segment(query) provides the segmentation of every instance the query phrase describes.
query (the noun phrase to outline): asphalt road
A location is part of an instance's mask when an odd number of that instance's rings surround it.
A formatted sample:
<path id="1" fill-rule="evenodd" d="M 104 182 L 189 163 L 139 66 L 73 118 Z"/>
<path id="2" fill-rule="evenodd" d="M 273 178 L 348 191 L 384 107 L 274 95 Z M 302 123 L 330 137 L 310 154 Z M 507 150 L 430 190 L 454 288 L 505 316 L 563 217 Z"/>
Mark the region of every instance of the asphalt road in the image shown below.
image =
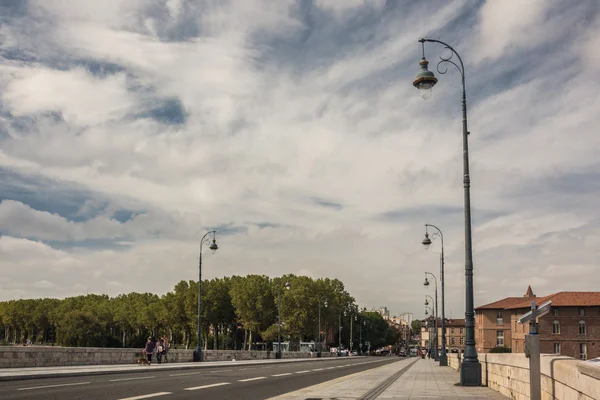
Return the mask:
<path id="1" fill-rule="evenodd" d="M 166 371 L 152 371 L 152 366 L 146 367 L 143 373 L 136 373 L 86 376 L 4 382 L 0 382 L 0 391 L 2 400 L 33 400 L 37 399 L 52 400 L 83 399 L 132 400 L 153 398 L 163 400 L 190 399 L 199 397 L 214 400 L 236 399 L 251 400 L 268 398 L 347 375 L 377 367 L 400 360 L 398 357 L 345 357 L 322 361 L 276 364 L 208 368 L 200 370 Z"/>

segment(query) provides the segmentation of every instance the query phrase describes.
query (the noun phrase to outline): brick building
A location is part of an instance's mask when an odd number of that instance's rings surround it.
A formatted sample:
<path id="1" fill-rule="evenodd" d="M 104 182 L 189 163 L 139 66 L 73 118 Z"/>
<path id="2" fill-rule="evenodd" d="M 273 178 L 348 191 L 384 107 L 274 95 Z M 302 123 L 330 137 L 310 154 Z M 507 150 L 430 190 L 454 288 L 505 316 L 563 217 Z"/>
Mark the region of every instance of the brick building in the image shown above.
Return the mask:
<path id="1" fill-rule="evenodd" d="M 466 337 L 465 319 L 445 319 L 446 339 L 446 348 L 447 352 L 456 352 L 464 350 Z M 421 347 L 428 347 L 431 333 L 431 340 L 435 340 L 434 334 L 435 329 L 431 329 L 436 319 L 431 318 L 423 321 L 421 332 Z M 438 319 L 438 348 L 441 349 L 442 345 L 442 334 L 441 319 Z M 425 321 L 428 321 L 428 328 L 425 327 Z"/>
<path id="2" fill-rule="evenodd" d="M 518 322 L 519 317 L 529 311 L 533 300 L 539 305 L 548 301 L 552 301 L 550 312 L 538 318 L 540 341 L 540 352 L 548 354 L 554 353 L 581 359 L 600 357 L 600 292 L 560 292 L 542 297 L 535 296 L 529 286 L 525 296 L 516 298 L 507 298 L 500 301 L 476 308 L 476 335 L 477 351 L 482 352 L 487 352 L 496 345 L 504 345 L 511 348 L 513 353 L 523 353 L 525 336 L 529 331 L 529 326 Z"/>

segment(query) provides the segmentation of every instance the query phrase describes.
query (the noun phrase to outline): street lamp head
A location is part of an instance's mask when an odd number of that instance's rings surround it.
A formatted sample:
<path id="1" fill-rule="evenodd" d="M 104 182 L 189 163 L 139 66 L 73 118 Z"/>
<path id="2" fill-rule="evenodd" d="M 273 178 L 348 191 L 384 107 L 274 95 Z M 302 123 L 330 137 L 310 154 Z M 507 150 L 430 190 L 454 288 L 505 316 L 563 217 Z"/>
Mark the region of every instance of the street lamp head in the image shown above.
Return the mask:
<path id="1" fill-rule="evenodd" d="M 329 307 L 328 306 L 328 301 L 326 300 L 325 299 L 324 303 L 323 303 L 325 308 Z"/>
<path id="2" fill-rule="evenodd" d="M 427 231 L 425 234 L 425 238 L 423 239 L 422 243 L 426 250 L 427 249 L 428 249 L 432 242 L 428 235 Z"/>
<path id="3" fill-rule="evenodd" d="M 427 308 L 425 311 L 425 315 L 428 315 L 428 311 Z"/>
<path id="4" fill-rule="evenodd" d="M 430 283 L 429 282 L 426 276 L 424 283 L 423 282 L 424 286 L 429 286 Z"/>
<path id="5" fill-rule="evenodd" d="M 218 245 L 216 244 L 216 240 L 214 237 L 213 240 L 209 247 L 209 248 L 213 253 L 214 254 L 218 248 Z"/>
<path id="6" fill-rule="evenodd" d="M 291 287 L 290 282 L 286 282 L 285 287 L 286 290 L 289 290 Z"/>
<path id="7" fill-rule="evenodd" d="M 427 298 L 424 304 L 426 305 L 424 306 L 427 306 L 429 305 Z"/>
<path id="8" fill-rule="evenodd" d="M 421 68 L 414 81 L 413 80 L 413 85 L 419 90 L 422 98 L 426 100 L 431 96 L 432 88 L 437 83 L 438 79 L 434 75 L 434 73 L 428 70 L 428 66 L 429 62 L 423 57 L 419 64 Z"/>

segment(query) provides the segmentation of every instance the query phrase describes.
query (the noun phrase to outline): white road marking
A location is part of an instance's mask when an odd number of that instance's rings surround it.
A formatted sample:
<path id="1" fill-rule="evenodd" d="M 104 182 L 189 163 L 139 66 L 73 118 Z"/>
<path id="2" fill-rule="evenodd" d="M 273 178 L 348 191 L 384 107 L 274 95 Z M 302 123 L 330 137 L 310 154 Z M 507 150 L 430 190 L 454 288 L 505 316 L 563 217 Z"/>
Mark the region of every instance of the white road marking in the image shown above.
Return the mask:
<path id="1" fill-rule="evenodd" d="M 284 373 L 272 375 L 273 377 L 277 377 L 290 375 L 294 374 L 290 372 L 288 373 Z"/>
<path id="2" fill-rule="evenodd" d="M 89 382 L 80 382 L 76 383 L 62 384 L 51 385 L 32 387 L 20 388 L 16 390 L 22 391 L 23 390 L 29 390 L 38 389 L 51 388 L 68 386 L 83 385 L 91 383 Z"/>
<path id="3" fill-rule="evenodd" d="M 302 371 L 300 371 L 294 372 L 297 374 L 308 373 L 312 371 L 306 370 Z"/>
<path id="4" fill-rule="evenodd" d="M 155 376 L 150 376 L 146 377 L 142 377 L 128 378 L 124 378 L 109 380 L 109 382 L 127 381 L 133 380 L 144 379 L 148 379 L 155 378 Z"/>
<path id="5" fill-rule="evenodd" d="M 321 371 L 325 369 L 323 368 L 317 368 L 319 369 L 315 369 L 311 370 L 314 372 L 315 371 Z"/>
<path id="6" fill-rule="evenodd" d="M 172 392 L 159 392 L 155 393 L 132 397 L 118 399 L 121 400 L 137 400 L 144 399 L 161 396 L 172 394 Z"/>
<path id="7" fill-rule="evenodd" d="M 328 370 L 330 369 L 334 369 L 335 367 L 336 366 L 332 366 L 330 367 L 324 368 Z"/>
<path id="8" fill-rule="evenodd" d="M 266 377 L 257 377 L 253 378 L 250 378 L 238 380 L 240 382 L 247 382 L 257 380 L 266 379 Z"/>
<path id="9" fill-rule="evenodd" d="M 223 382 L 219 383 L 211 384 L 201 386 L 186 388 L 182 389 L 185 390 L 190 391 L 203 389 L 221 386 L 227 385 L 231 384 L 228 382 Z"/>

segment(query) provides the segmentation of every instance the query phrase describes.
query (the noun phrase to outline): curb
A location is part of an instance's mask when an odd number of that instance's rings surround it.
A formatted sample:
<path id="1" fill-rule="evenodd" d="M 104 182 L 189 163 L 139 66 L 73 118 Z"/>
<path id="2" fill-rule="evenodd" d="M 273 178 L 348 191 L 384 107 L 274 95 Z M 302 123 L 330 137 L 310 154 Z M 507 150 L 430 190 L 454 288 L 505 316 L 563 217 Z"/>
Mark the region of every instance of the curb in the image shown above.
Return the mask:
<path id="1" fill-rule="evenodd" d="M 250 365 L 273 364 L 296 363 L 312 361 L 324 361 L 343 360 L 348 357 L 326 357 L 324 358 L 281 359 L 269 361 L 263 360 L 252 360 L 221 362 L 201 363 L 186 363 L 186 365 L 171 364 L 163 365 L 154 364 L 150 366 L 138 366 L 126 364 L 119 369 L 119 366 L 109 366 L 113 368 L 107 370 L 77 371 L 61 371 L 49 372 L 41 371 L 37 373 L 22 375 L 19 374 L 2 376 L 2 369 L 0 369 L 0 382 L 53 378 L 105 375 L 143 373 L 147 373 L 159 371 L 166 371 L 189 370 L 207 368 L 222 368 L 228 366 L 241 366 Z M 84 368 L 93 366 L 73 366 L 73 368 Z M 357 358 L 368 358 L 363 356 L 353 356 Z M 57 367 L 43 367 L 50 369 Z M 27 373 L 27 370 L 21 372 Z"/>

